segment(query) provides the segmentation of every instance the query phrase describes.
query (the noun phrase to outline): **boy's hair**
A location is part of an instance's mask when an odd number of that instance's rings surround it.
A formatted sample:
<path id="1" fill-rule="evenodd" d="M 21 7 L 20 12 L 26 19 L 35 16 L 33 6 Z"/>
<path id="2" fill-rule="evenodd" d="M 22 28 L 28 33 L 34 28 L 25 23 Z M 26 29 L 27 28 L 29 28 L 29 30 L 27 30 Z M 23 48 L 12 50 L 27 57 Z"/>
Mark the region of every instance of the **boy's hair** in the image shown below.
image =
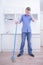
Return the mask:
<path id="1" fill-rule="evenodd" d="M 26 7 L 26 10 L 31 11 L 31 8 L 30 7 Z"/>

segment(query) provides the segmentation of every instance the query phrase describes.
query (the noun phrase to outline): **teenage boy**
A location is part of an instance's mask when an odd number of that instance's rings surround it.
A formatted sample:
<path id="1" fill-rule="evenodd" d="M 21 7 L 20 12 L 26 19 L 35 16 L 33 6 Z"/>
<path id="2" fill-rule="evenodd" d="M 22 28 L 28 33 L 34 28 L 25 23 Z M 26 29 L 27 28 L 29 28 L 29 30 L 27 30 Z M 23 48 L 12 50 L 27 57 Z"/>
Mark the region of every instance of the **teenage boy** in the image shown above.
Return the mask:
<path id="1" fill-rule="evenodd" d="M 32 56 L 33 58 L 34 56 L 34 54 L 32 53 L 31 40 L 31 35 L 32 37 L 31 30 L 31 26 L 30 25 L 32 20 L 34 23 L 34 18 L 31 14 L 31 8 L 29 7 L 28 6 L 25 10 L 25 14 L 21 16 L 20 22 L 18 21 L 16 21 L 16 25 L 17 23 L 21 23 L 22 22 L 23 23 L 22 32 L 22 37 L 21 42 L 20 53 L 16 56 L 19 57 L 23 55 L 25 42 L 26 36 L 27 36 L 28 48 L 28 55 Z"/>

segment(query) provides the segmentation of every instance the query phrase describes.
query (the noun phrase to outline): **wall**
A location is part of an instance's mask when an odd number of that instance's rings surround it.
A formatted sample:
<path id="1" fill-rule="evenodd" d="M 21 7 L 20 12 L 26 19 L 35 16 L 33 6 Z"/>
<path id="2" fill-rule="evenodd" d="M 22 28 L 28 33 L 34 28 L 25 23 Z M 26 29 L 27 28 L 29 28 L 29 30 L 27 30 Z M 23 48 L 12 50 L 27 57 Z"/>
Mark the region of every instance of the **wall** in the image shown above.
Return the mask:
<path id="1" fill-rule="evenodd" d="M 42 47 L 43 45 L 43 11 L 41 11 L 40 15 L 41 19 L 40 17 L 41 26 L 40 24 L 40 32 L 41 30 L 40 34 L 41 44 Z"/>
<path id="2" fill-rule="evenodd" d="M 20 1 L 19 0 L 17 1 L 17 0 L 4 0 L 5 1 L 1 0 L 1 4 L 0 4 L 0 39 L 1 41 L 0 41 L 0 51 L 11 51 L 13 49 L 13 44 L 14 44 L 14 33 L 8 33 L 6 32 L 7 28 L 5 27 L 5 20 L 4 20 L 4 16 L 5 14 L 18 14 L 19 13 L 19 14 L 24 14 L 24 10 L 27 6 L 30 6 L 32 10 L 31 12 L 32 14 L 38 14 L 38 20 L 37 21 L 35 21 L 35 23 L 32 24 L 32 30 L 33 30 L 33 33 L 32 33 L 32 48 L 33 48 L 33 50 L 35 49 L 35 50 L 40 50 L 40 6 L 39 5 L 40 5 L 39 0 L 34 0 L 34 1 L 31 0 L 30 1 L 29 0 L 27 1 L 27 0 L 22 0 Z M 21 34 L 17 34 L 17 40 L 16 40 L 16 51 L 19 50 L 20 47 L 20 42 L 21 42 Z M 27 46 L 25 45 L 25 49 L 27 50 Z M 36 33 L 35 31 L 37 31 Z M 18 39 L 19 36 L 19 39 Z M 35 7 L 33 8 L 33 7 Z M 34 30 L 36 30 L 34 31 Z M 36 5 L 37 4 L 37 5 Z M 37 22 L 37 23 L 36 23 Z M 14 25 L 13 25 L 14 26 Z M 33 26 L 34 25 L 34 26 Z M 34 28 L 34 29 L 33 29 Z M 34 32 L 35 32 L 35 33 Z M 27 43 L 27 42 L 26 42 Z"/>

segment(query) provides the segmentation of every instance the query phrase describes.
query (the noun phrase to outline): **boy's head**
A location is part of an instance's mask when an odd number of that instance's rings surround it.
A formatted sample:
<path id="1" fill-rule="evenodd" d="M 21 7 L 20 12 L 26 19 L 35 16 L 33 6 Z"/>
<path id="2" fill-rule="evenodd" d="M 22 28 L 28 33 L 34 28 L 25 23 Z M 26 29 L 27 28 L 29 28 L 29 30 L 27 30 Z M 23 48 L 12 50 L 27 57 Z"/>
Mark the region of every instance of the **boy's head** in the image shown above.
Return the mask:
<path id="1" fill-rule="evenodd" d="M 25 9 L 25 12 L 28 16 L 30 13 L 31 9 L 32 8 L 28 7 Z"/>

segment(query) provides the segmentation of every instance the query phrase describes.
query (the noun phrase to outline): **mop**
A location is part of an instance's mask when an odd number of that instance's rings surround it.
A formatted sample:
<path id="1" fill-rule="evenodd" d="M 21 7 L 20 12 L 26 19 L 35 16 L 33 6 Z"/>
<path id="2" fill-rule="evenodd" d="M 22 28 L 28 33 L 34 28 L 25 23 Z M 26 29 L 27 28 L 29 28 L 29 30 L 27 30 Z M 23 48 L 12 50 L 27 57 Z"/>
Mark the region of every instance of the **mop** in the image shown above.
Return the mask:
<path id="1" fill-rule="evenodd" d="M 14 47 L 12 53 L 11 60 L 14 61 L 15 59 L 15 54 L 14 56 L 15 52 L 15 51 L 16 39 L 17 27 L 17 23 L 16 26 L 14 37 Z"/>

